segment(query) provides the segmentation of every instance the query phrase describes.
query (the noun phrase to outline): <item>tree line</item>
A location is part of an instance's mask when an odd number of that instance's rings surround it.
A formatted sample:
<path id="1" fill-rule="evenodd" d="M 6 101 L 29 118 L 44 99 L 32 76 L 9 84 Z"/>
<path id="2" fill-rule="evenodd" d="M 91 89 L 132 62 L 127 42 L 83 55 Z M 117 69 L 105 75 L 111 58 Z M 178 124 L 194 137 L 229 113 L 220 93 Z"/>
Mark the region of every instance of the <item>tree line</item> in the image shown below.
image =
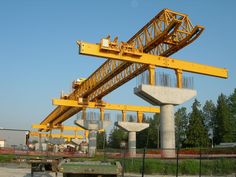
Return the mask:
<path id="1" fill-rule="evenodd" d="M 202 106 L 196 98 L 191 107 L 190 113 L 185 106 L 178 109 L 175 113 L 175 125 L 176 147 L 182 148 L 195 147 L 209 147 L 217 145 L 221 143 L 227 142 L 236 142 L 236 89 L 234 89 L 233 93 L 228 96 L 221 94 L 217 97 L 217 102 L 215 103 L 211 100 L 207 100 Z M 144 122 L 149 123 L 149 128 L 137 133 L 137 148 L 141 148 L 145 147 L 150 148 L 160 148 L 160 114 L 156 114 L 152 117 L 146 117 L 144 114 Z M 128 133 L 116 127 L 115 126 L 109 135 L 107 140 L 104 132 L 98 134 L 97 140 L 97 146 L 101 149 L 105 146 L 112 148 L 119 148 L 121 141 L 128 141 Z M 131 123 L 135 119 L 130 118 Z"/>

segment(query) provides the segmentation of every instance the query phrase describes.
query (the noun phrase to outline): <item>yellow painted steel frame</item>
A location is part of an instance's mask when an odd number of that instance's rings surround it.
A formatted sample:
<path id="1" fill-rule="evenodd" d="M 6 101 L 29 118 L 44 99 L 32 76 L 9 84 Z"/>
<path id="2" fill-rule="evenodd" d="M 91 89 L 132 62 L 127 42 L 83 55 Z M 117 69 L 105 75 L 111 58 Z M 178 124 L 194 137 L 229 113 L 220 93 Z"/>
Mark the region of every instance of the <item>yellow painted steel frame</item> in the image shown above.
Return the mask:
<path id="1" fill-rule="evenodd" d="M 194 73 L 211 76 L 223 78 L 227 78 L 228 77 L 228 73 L 227 69 L 223 68 L 216 67 L 200 64 L 172 58 L 160 56 L 150 54 L 142 53 L 141 52 L 139 56 L 133 55 L 135 56 L 123 54 L 122 50 L 118 53 L 111 52 L 107 49 L 106 51 L 102 50 L 99 44 L 94 44 L 82 42 L 79 42 L 80 48 L 80 54 L 98 57 L 107 58 L 111 59 L 124 61 L 143 64 L 152 65 L 159 67 L 167 68 L 169 69 L 173 69 L 179 72 L 184 71 Z"/>
<path id="2" fill-rule="evenodd" d="M 75 135 L 59 134 L 48 134 L 39 132 L 31 131 L 30 132 L 30 136 L 34 136 L 37 137 L 42 136 L 40 137 L 55 138 L 63 138 L 68 140 L 69 141 L 72 139 L 82 139 L 85 137 L 81 135 Z"/>
<path id="3" fill-rule="evenodd" d="M 105 103 L 100 104 L 96 102 L 79 103 L 78 101 L 70 100 L 57 99 L 53 99 L 52 101 L 53 105 L 57 105 L 74 107 L 85 108 L 93 108 L 100 109 L 102 108 L 108 110 L 128 111 L 133 112 L 144 112 L 155 113 L 159 113 L 160 111 L 161 110 L 157 107 L 143 106 L 130 105 L 122 104 L 115 104 Z"/>
<path id="4" fill-rule="evenodd" d="M 44 125 L 38 124 L 34 124 L 33 123 L 32 128 L 37 129 L 42 129 L 46 130 L 49 129 L 47 130 L 55 129 L 59 129 L 63 131 L 65 130 L 78 131 L 84 131 L 84 129 L 80 127 L 76 126 L 69 126 L 59 125 L 55 126 L 57 125 L 51 126 Z"/>
<path id="5" fill-rule="evenodd" d="M 140 122 L 140 124 L 143 120 L 143 114 L 144 112 L 155 113 L 160 113 L 160 108 L 156 107 L 146 106 L 128 105 L 122 104 L 112 104 L 104 102 L 85 102 L 81 103 L 77 101 L 72 100 L 58 99 L 53 99 L 52 101 L 53 105 L 57 105 L 64 106 L 81 108 L 85 111 L 88 108 L 96 109 L 100 109 L 100 120 L 104 120 L 104 110 L 113 110 L 122 111 L 122 121 L 126 120 L 126 111 L 135 112 L 137 113 L 138 122 Z M 101 129 L 100 131 L 102 131 Z"/>

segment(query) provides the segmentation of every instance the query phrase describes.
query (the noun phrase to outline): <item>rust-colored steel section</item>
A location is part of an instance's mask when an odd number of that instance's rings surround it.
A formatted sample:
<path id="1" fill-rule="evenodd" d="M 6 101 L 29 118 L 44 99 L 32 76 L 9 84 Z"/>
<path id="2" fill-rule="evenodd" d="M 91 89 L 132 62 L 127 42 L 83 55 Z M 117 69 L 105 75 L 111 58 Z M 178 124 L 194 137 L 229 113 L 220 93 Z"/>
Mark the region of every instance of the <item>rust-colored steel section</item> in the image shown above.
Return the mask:
<path id="1" fill-rule="evenodd" d="M 204 29 L 202 26 L 193 26 L 186 14 L 175 12 L 168 9 L 164 9 L 159 13 L 152 19 L 141 29 L 131 38 L 128 40 L 128 44 L 133 46 L 143 52 L 167 57 L 171 55 L 186 46 L 192 42 L 201 34 Z M 100 99 L 122 85 L 138 75 L 144 71 L 148 69 L 149 65 L 146 65 L 114 60 L 107 60 L 92 74 L 83 82 L 79 86 L 75 87 L 74 91 L 68 96 L 68 99 L 73 100 L 77 100 L 80 98 L 85 98 L 89 101 L 95 101 Z M 59 106 L 51 112 L 40 124 L 48 124 L 48 123 L 53 125 L 60 124 L 81 110 L 81 108 L 75 108 L 69 107 Z M 118 39 L 114 39 L 114 46 L 117 40 Z"/>

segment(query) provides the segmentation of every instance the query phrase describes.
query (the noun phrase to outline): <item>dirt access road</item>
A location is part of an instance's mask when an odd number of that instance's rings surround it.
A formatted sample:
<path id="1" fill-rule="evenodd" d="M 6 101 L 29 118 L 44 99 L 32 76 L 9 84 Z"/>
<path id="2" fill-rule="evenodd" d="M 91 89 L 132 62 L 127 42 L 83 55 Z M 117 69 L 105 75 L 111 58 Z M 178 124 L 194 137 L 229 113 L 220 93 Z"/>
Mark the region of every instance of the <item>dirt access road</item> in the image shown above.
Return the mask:
<path id="1" fill-rule="evenodd" d="M 30 168 L 23 168 L 5 167 L 0 167 L 0 177 L 31 177 L 31 172 Z M 34 177 L 56 177 L 55 173 L 41 172 L 35 172 L 34 175 Z M 145 177 L 174 177 L 176 176 L 160 175 L 145 175 Z M 141 177 L 141 174 L 127 174 L 129 173 L 125 174 L 125 177 Z M 226 177 L 236 177 L 235 175 L 229 175 L 227 176 L 223 176 Z M 62 177 L 64 176 L 60 173 L 58 173 L 58 177 Z M 191 177 L 189 176 L 178 176 L 181 177 Z M 199 177 L 197 176 L 190 176 L 193 177 Z M 201 176 L 204 177 L 210 177 L 208 176 Z M 216 176 L 219 177 L 221 176 Z M 221 177 L 223 177 L 222 175 Z"/>

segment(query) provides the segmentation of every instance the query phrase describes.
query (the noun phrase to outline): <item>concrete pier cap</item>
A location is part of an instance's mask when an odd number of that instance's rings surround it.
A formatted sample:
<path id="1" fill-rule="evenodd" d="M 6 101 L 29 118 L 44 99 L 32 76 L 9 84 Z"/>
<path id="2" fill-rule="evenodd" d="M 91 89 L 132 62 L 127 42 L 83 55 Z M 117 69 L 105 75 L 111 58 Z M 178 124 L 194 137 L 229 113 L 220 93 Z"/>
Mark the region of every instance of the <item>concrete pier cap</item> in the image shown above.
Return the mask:
<path id="1" fill-rule="evenodd" d="M 115 122 L 115 125 L 122 129 L 126 131 L 128 131 L 128 140 L 129 156 L 132 157 L 136 157 L 136 132 L 142 131 L 143 130 L 149 127 L 149 124 L 147 123 L 128 122 L 118 121 L 119 122 Z"/>
<path id="2" fill-rule="evenodd" d="M 143 130 L 149 127 L 149 124 L 147 123 L 143 123 L 129 122 L 117 121 L 119 122 L 115 122 L 115 125 L 124 130 L 130 132 L 138 132 Z"/>
<path id="3" fill-rule="evenodd" d="M 194 90 L 182 88 L 166 87 L 162 86 L 146 85 L 143 84 L 133 89 L 135 94 L 143 99 L 153 105 L 158 105 L 167 104 L 178 105 L 183 103 L 189 100 L 195 96 L 197 95 L 197 94 L 196 90 Z"/>
<path id="4" fill-rule="evenodd" d="M 168 87 L 151 85 L 145 85 L 143 84 L 133 89 L 135 94 L 153 105 L 159 105 L 160 107 L 160 131 L 161 139 L 162 157 L 167 158 L 173 158 L 176 156 L 175 149 L 175 132 L 174 111 L 174 106 L 181 104 L 189 100 L 193 97 L 198 93 L 194 90 L 181 88 Z"/>

